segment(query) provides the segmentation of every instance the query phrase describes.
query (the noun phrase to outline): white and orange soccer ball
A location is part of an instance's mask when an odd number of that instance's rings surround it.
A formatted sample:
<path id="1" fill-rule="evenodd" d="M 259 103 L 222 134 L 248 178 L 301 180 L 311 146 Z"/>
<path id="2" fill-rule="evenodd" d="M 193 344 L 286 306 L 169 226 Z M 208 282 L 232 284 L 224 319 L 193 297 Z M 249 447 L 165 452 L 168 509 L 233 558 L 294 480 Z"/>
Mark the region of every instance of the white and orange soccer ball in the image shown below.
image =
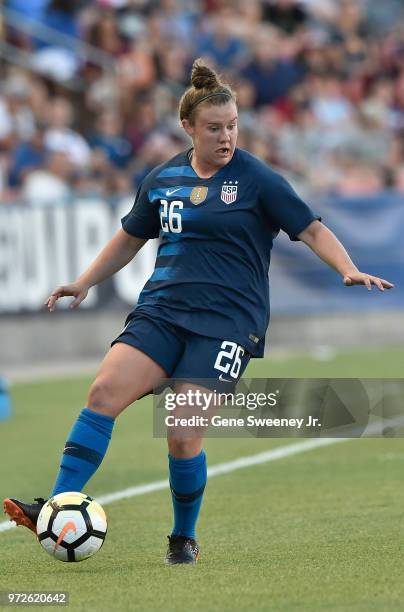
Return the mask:
<path id="1" fill-rule="evenodd" d="M 40 512 L 37 523 L 37 534 L 39 542 L 50 555 L 59 560 L 67 562 L 75 562 L 84 560 L 95 554 L 102 547 L 107 531 L 107 521 L 105 513 L 100 504 L 84 493 L 76 492 L 66 492 L 54 496 L 47 501 Z"/>

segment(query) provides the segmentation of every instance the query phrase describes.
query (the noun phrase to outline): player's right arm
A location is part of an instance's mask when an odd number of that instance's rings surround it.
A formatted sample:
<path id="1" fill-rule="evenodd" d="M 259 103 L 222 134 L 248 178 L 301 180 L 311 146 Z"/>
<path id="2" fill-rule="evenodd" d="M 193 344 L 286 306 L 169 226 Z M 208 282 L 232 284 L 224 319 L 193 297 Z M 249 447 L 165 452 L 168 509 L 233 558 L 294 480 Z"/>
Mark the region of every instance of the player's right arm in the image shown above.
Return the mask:
<path id="1" fill-rule="evenodd" d="M 49 311 L 53 311 L 56 303 L 59 298 L 67 296 L 72 296 L 76 299 L 70 304 L 70 308 L 76 308 L 86 297 L 90 288 L 100 283 L 110 277 L 128 264 L 147 241 L 147 238 L 143 238 L 132 236 L 123 229 L 119 229 L 90 266 L 80 275 L 76 281 L 70 284 L 57 287 L 45 301 Z"/>
<path id="2" fill-rule="evenodd" d="M 86 297 L 90 288 L 100 283 L 113 275 L 129 263 L 148 239 L 159 237 L 160 222 L 158 205 L 153 205 L 149 199 L 149 181 L 147 176 L 138 189 L 133 207 L 129 213 L 122 218 L 122 228 L 116 233 L 89 267 L 79 277 L 76 281 L 71 284 L 57 287 L 45 302 L 49 311 L 53 311 L 58 299 L 65 296 L 71 296 L 75 298 L 70 305 L 70 308 L 76 308 Z"/>

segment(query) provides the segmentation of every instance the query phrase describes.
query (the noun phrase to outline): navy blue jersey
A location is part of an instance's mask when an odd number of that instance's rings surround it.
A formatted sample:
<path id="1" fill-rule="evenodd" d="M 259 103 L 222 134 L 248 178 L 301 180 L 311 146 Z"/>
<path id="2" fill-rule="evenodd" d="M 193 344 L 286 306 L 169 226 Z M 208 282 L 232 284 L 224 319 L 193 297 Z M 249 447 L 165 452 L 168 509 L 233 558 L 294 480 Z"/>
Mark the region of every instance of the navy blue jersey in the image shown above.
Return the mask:
<path id="1" fill-rule="evenodd" d="M 282 228 L 293 241 L 314 220 L 318 218 L 293 190 L 287 181 L 261 161 L 242 149 L 236 149 L 231 161 L 209 179 L 199 178 L 190 164 L 188 151 L 182 152 L 152 171 L 144 180 L 139 188 L 133 208 L 122 220 L 123 229 L 133 236 L 145 238 L 161 238 L 154 271 L 140 294 L 136 311 L 152 318 L 160 318 L 200 335 L 235 341 L 254 356 L 262 356 L 270 312 L 268 273 L 273 240 Z"/>

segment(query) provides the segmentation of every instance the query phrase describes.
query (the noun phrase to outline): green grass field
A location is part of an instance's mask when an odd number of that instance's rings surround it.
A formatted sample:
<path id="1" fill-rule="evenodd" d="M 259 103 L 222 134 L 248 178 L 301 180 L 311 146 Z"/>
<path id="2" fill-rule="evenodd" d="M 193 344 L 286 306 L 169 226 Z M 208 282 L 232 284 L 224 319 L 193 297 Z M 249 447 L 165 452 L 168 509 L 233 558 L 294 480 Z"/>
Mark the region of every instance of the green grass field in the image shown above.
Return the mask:
<path id="1" fill-rule="evenodd" d="M 403 564 L 404 440 L 388 438 L 346 441 L 215 477 L 209 481 L 198 527 L 202 556 L 198 566 L 164 566 L 165 539 L 171 528 L 171 502 L 167 489 L 108 504 L 109 532 L 103 548 L 95 557 L 79 564 L 66 564 L 52 560 L 40 547 L 32 533 L 23 528 L 0 532 L 1 567 L 0 590 L 64 590 L 70 593 L 70 610 L 190 610 L 357 611 L 402 610 L 404 598 Z M 88 377 L 14 385 L 13 389 L 15 412 L 11 420 L 0 423 L 0 495 L 26 498 L 49 494 L 68 429 L 85 400 L 89 381 Z M 165 440 L 152 438 L 151 400 L 147 398 L 126 410 L 117 423 L 112 444 L 100 470 L 85 489 L 94 497 L 167 477 Z M 404 350 L 394 349 L 375 352 L 339 354 L 327 362 L 304 356 L 280 360 L 256 360 L 249 366 L 246 376 L 296 377 L 402 377 Z M 292 440 L 251 439 L 207 439 L 205 446 L 210 466 L 296 442 Z"/>

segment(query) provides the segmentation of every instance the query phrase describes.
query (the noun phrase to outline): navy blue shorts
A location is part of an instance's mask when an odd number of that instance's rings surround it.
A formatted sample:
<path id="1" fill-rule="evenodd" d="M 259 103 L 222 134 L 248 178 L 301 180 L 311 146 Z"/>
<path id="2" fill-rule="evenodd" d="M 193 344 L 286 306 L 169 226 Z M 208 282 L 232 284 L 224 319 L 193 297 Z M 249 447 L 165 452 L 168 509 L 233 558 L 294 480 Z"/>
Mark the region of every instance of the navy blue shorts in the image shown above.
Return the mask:
<path id="1" fill-rule="evenodd" d="M 118 342 L 122 342 L 133 346 L 146 354 L 165 370 L 168 378 L 187 380 L 205 379 L 203 386 L 221 391 L 225 389 L 229 391 L 236 384 L 243 373 L 250 359 L 250 355 L 243 347 L 232 341 L 224 339 L 217 339 L 199 335 L 159 319 L 152 319 L 143 315 L 137 314 L 128 320 L 126 326 L 116 339 L 112 342 L 111 346 Z"/>

